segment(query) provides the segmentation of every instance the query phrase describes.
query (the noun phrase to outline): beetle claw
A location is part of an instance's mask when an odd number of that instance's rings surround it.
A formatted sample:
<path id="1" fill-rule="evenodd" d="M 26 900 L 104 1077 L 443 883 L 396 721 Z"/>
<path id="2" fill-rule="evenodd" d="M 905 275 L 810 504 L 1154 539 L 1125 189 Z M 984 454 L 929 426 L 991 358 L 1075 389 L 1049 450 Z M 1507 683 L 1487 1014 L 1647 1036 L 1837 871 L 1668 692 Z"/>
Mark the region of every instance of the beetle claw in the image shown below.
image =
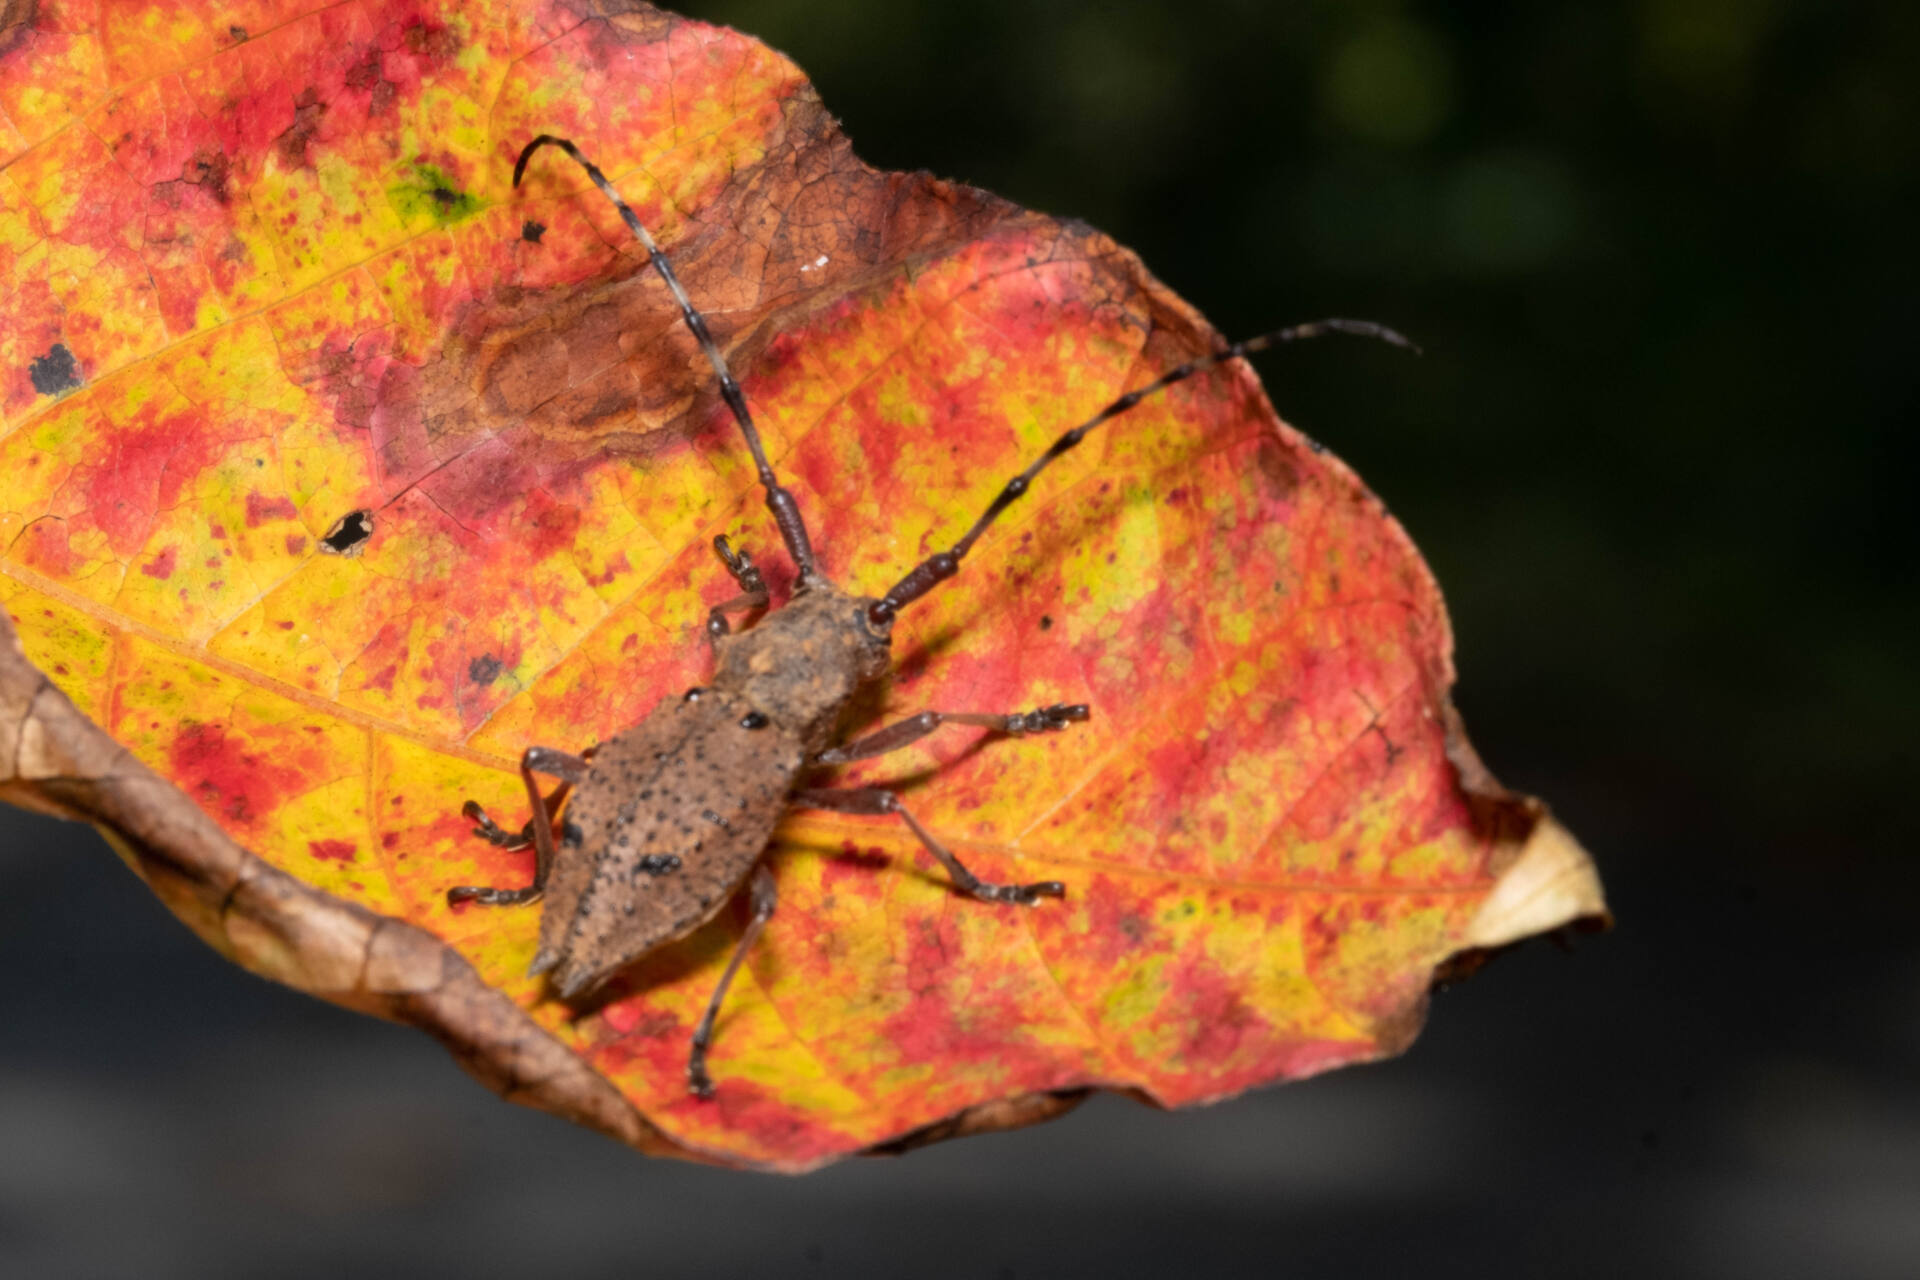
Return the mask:
<path id="1" fill-rule="evenodd" d="M 692 1059 L 688 1066 L 688 1091 L 702 1100 L 711 1100 L 715 1091 L 713 1082 L 708 1074 L 702 1061 Z"/>

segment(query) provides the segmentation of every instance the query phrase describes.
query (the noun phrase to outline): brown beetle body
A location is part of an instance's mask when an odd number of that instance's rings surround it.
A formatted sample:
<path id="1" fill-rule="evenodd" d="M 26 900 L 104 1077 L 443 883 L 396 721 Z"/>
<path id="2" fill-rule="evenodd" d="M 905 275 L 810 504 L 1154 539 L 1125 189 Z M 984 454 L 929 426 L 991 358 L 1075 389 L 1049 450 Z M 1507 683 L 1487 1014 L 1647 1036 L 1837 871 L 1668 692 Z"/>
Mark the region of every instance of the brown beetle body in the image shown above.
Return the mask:
<path id="1" fill-rule="evenodd" d="M 518 889 L 463 886 L 448 890 L 449 901 L 505 905 L 545 898 L 534 972 L 546 972 L 563 999 L 587 994 L 623 965 L 700 927 L 750 880 L 751 918 L 693 1036 L 687 1076 L 694 1094 L 713 1093 L 704 1061 L 717 1013 L 739 965 L 776 909 L 775 881 L 762 862 L 768 841 L 785 811 L 794 807 L 898 817 L 942 866 L 958 891 L 982 902 L 1024 905 L 1066 893 L 1060 881 L 995 885 L 973 875 L 888 789 L 809 787 L 805 772 L 887 753 L 954 722 L 1009 736 L 1055 731 L 1090 717 L 1084 704 L 1056 704 L 1018 713 L 926 711 L 840 746 L 830 746 L 842 715 L 862 687 L 887 673 L 892 623 L 900 610 L 956 574 L 962 560 L 1000 513 L 1027 492 L 1035 476 L 1101 424 L 1129 410 L 1146 395 L 1253 351 L 1329 332 L 1349 332 L 1410 346 L 1401 336 L 1368 322 L 1332 320 L 1297 326 L 1231 345 L 1167 371 L 1060 436 L 1047 451 L 1011 480 L 952 548 L 929 555 L 879 598 L 852 597 L 832 585 L 818 568 L 800 508 L 772 470 L 745 400 L 718 346 L 651 236 L 616 190 L 571 142 L 541 134 L 524 148 L 513 171 L 517 188 L 531 154 L 546 144 L 564 149 L 619 209 L 706 355 L 754 462 L 772 516 L 798 573 L 795 596 L 744 634 L 732 634 L 725 615 L 768 609 L 767 586 L 748 555 L 716 536 L 713 547 L 741 593 L 710 609 L 707 629 L 716 651 L 713 684 L 658 704 L 642 721 L 580 758 L 548 747 L 530 747 L 520 765 L 533 816 L 520 834 L 501 829 L 471 800 L 463 810 L 483 837 L 509 848 L 535 847 L 534 882 Z M 564 784 L 551 798 L 540 792 L 535 773 L 561 778 Z M 553 807 L 570 791 L 556 846 Z"/>
<path id="2" fill-rule="evenodd" d="M 715 915 L 753 871 L 786 808 L 808 758 L 822 748 L 843 706 L 862 682 L 885 670 L 888 642 L 868 631 L 863 620 L 867 604 L 823 585 L 809 591 L 747 633 L 716 637 L 718 669 L 712 685 L 660 702 L 640 723 L 597 747 L 585 776 L 574 785 L 544 902 L 535 972 L 548 972 L 562 997 L 583 995 L 629 961 L 693 931 Z"/>

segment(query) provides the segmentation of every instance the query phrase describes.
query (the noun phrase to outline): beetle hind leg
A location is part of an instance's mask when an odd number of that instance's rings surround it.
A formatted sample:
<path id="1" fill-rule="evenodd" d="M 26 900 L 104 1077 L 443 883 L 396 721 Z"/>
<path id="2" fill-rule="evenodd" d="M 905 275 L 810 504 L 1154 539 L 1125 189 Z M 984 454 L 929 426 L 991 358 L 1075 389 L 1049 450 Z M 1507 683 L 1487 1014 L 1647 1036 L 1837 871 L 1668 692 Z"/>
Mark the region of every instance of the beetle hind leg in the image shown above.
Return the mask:
<path id="1" fill-rule="evenodd" d="M 687 1070 L 689 1091 L 704 1100 L 713 1096 L 714 1086 L 706 1066 L 706 1057 L 712 1038 L 716 1018 L 725 996 L 740 966 L 777 908 L 777 886 L 772 874 L 763 862 L 754 872 L 749 891 L 753 914 L 709 1002 L 704 1015 L 693 1036 Z"/>
<path id="2" fill-rule="evenodd" d="M 1025 884 L 1001 884 L 981 880 L 935 838 L 890 790 L 869 787 L 842 789 L 818 788 L 802 789 L 794 793 L 792 802 L 795 807 L 818 809 L 857 814 L 894 814 L 904 821 L 922 844 L 945 868 L 955 888 L 979 901 L 1031 905 L 1043 897 L 1065 897 L 1065 885 L 1058 881 L 1044 881 Z"/>

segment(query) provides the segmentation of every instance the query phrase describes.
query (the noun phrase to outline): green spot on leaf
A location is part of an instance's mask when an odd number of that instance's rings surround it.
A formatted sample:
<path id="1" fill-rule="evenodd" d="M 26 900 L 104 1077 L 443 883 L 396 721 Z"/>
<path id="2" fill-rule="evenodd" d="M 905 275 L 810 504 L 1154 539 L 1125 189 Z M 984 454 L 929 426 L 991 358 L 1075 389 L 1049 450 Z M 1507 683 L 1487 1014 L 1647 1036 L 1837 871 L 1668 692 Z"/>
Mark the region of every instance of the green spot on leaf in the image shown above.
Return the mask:
<path id="1" fill-rule="evenodd" d="M 447 174 L 432 165 L 415 164 L 408 179 L 387 188 L 389 201 L 404 223 L 411 227 L 429 220 L 441 226 L 447 226 L 478 213 L 482 205 L 477 199 L 461 190 Z"/>

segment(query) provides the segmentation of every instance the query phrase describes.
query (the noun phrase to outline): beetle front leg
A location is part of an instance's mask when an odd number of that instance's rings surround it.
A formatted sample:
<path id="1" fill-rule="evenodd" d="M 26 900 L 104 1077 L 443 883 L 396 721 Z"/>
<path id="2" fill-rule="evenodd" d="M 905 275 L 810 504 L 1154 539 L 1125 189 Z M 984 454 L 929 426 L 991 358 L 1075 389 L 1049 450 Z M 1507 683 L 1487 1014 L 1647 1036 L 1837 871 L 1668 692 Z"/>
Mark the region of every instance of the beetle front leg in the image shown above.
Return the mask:
<path id="1" fill-rule="evenodd" d="M 796 807 L 860 814 L 894 814 L 903 819 L 923 845 L 945 868 L 956 888 L 967 895 L 984 902 L 1005 902 L 1030 905 L 1041 897 L 1065 897 L 1065 887 L 1060 881 L 1044 881 L 1021 885 L 999 884 L 980 880 L 932 835 L 903 804 L 895 793 L 879 788 L 855 788 L 843 789 L 809 788 L 795 791 L 791 803 Z"/>
<path id="2" fill-rule="evenodd" d="M 713 994 L 693 1037 L 687 1071 L 690 1092 L 702 1098 L 710 1098 L 715 1088 L 706 1068 L 706 1055 L 710 1045 L 715 1021 L 725 995 L 743 961 L 777 907 L 777 884 L 764 862 L 756 868 L 749 891 L 753 914 Z"/>
<path id="3" fill-rule="evenodd" d="M 712 542 L 716 553 L 741 589 L 741 594 L 711 607 L 707 625 L 709 637 L 716 638 L 727 635 L 730 629 L 725 615 L 730 612 L 763 610 L 768 606 L 770 596 L 762 574 L 744 547 L 736 552 L 724 535 L 717 535 Z"/>
<path id="4" fill-rule="evenodd" d="M 551 800 L 556 805 L 563 797 L 567 788 L 583 782 L 590 767 L 586 759 L 554 749 L 536 746 L 523 753 L 520 769 L 533 813 L 520 843 L 501 829 L 471 800 L 462 809 L 464 815 L 477 822 L 476 833 L 505 848 L 524 848 L 528 836 L 536 851 L 535 879 L 527 888 L 513 890 L 478 886 L 458 886 L 447 890 L 449 906 L 472 900 L 487 905 L 510 905 L 532 901 L 542 895 L 555 857 L 549 799 L 543 796 L 534 776 L 535 772 L 560 779 L 563 783 Z"/>

